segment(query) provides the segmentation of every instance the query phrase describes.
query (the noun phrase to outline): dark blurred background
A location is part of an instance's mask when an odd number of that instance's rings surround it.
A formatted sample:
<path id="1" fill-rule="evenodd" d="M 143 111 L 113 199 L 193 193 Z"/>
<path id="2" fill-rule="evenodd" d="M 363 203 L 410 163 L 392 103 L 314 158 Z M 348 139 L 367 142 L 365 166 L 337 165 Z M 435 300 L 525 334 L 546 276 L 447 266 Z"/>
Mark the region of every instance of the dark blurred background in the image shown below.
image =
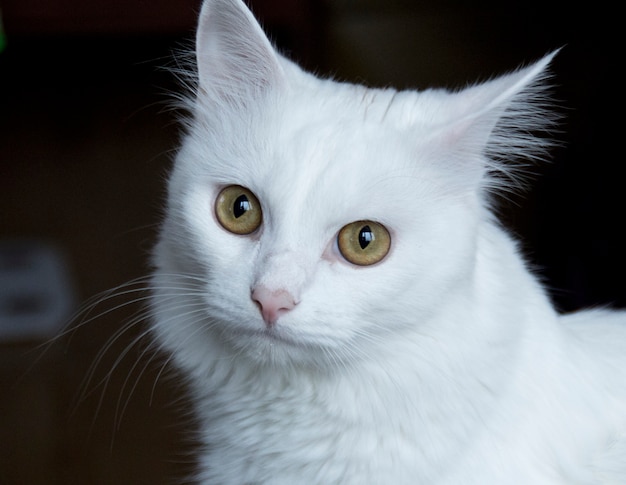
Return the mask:
<path id="1" fill-rule="evenodd" d="M 5 296 L 27 280 L 44 293 L 52 288 L 64 293 L 71 308 L 94 295 L 148 273 L 148 258 L 163 205 L 164 182 L 179 136 L 175 112 L 167 108 L 167 92 L 176 89 L 175 79 L 163 67 L 172 65 L 172 53 L 190 43 L 200 0 L 0 0 L 6 43 L 0 55 L 0 268 Z M 579 2 L 483 2 L 394 0 L 258 0 L 250 2 L 273 38 L 287 54 L 319 73 L 378 86 L 454 88 L 504 72 L 564 45 L 553 67 L 556 96 L 563 118 L 551 162 L 532 166 L 532 187 L 522 196 L 510 196 L 501 203 L 503 221 L 520 236 L 527 259 L 552 290 L 554 301 L 564 312 L 591 305 L 626 305 L 623 211 L 621 100 L 619 67 L 624 57 L 616 35 L 617 8 Z M 43 354 L 40 346 L 49 336 L 46 332 L 0 335 L 0 484 L 170 484 L 184 476 L 193 464 L 193 424 L 186 412 L 184 387 L 173 373 L 161 372 L 166 363 L 134 343 L 143 329 L 136 325 L 106 344 L 140 308 L 132 305 L 100 317 L 59 340 Z M 14 296 L 0 303 L 0 313 L 18 318 L 48 311 L 43 298 Z M 64 276 L 56 280 L 36 265 L 46 255 L 65 264 Z M 95 359 L 97 364 L 87 387 L 80 387 Z M 133 300 L 130 296 L 108 307 Z"/>

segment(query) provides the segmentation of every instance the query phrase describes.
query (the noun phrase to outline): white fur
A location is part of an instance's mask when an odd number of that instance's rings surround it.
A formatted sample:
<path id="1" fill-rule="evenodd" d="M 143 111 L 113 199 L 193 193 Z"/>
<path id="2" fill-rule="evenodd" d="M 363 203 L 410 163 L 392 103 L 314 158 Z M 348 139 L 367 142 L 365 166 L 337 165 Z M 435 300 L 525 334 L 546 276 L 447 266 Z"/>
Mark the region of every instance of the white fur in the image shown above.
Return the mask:
<path id="1" fill-rule="evenodd" d="M 514 243 L 489 213 L 488 191 L 511 187 L 497 172 L 511 173 L 505 158 L 540 155 L 545 145 L 525 132 L 548 127 L 542 92 L 545 69 L 553 55 L 512 74 L 458 92 L 373 90 L 312 77 L 276 53 L 255 20 L 239 0 L 204 0 L 197 37 L 198 82 L 187 133 L 171 174 L 167 214 L 155 254 L 153 313 L 155 338 L 172 352 L 177 364 L 190 379 L 205 446 L 198 478 L 210 484 L 435 484 L 555 484 L 626 483 L 626 315 L 601 310 L 560 318 L 534 276 L 528 271 Z M 391 252 L 380 263 L 357 268 L 343 259 L 336 246 L 336 234 L 345 224 L 362 219 L 376 220 L 392 234 Z M 218 190 L 230 184 L 243 185 L 257 195 L 263 210 L 263 226 L 250 236 L 237 236 L 221 228 L 212 210 Z M 298 304 L 268 329 L 250 293 L 258 285 L 292 294 Z"/>

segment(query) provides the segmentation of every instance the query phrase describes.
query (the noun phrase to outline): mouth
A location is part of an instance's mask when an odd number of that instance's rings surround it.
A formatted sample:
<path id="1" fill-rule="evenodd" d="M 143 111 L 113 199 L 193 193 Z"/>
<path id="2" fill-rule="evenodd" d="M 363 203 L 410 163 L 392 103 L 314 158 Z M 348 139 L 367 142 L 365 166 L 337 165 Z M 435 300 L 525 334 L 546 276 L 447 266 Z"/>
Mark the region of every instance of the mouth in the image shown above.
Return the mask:
<path id="1" fill-rule="evenodd" d="M 237 340 L 241 338 L 252 339 L 257 342 L 267 342 L 271 345 L 276 344 L 286 345 L 294 347 L 302 347 L 302 344 L 297 342 L 291 337 L 287 335 L 283 332 L 275 328 L 265 328 L 261 329 L 238 329 L 233 332 L 233 338 Z"/>
<path id="2" fill-rule="evenodd" d="M 304 366 L 314 368 L 325 368 L 335 366 L 341 358 L 342 352 L 334 350 L 318 340 L 306 334 L 302 334 L 290 328 L 272 327 L 267 327 L 259 325 L 255 328 L 242 325 L 235 328 L 232 327 L 222 333 L 223 342 L 230 347 L 239 355 L 244 355 L 251 359 L 255 365 L 271 364 L 281 366 Z"/>

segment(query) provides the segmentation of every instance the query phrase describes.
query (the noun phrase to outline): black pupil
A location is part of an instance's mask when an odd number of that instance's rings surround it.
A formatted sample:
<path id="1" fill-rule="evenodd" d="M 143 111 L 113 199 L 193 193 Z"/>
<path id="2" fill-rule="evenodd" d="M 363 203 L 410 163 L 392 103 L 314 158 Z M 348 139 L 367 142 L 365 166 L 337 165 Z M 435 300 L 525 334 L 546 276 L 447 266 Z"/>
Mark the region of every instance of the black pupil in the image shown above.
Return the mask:
<path id="1" fill-rule="evenodd" d="M 239 218 L 246 212 L 251 209 L 251 205 L 247 196 L 242 194 L 235 200 L 233 209 L 233 213 L 235 218 Z"/>
<path id="2" fill-rule="evenodd" d="M 361 249 L 365 249 L 374 239 L 374 235 L 372 232 L 370 227 L 367 225 L 362 227 L 359 233 L 358 239 Z"/>

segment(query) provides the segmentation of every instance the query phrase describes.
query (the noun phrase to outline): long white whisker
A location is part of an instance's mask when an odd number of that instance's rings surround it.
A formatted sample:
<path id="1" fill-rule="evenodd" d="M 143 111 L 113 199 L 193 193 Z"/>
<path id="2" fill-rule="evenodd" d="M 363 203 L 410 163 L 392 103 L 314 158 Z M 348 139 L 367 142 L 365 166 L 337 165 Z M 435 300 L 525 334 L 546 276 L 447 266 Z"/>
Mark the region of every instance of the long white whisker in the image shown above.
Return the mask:
<path id="1" fill-rule="evenodd" d="M 129 379 L 141 360 L 148 351 L 155 351 L 149 347 L 147 347 L 142 352 L 130 370 L 124 382 L 120 391 L 120 396 L 118 400 L 118 405 L 116 409 L 116 418 L 118 415 L 117 410 L 119 409 L 120 401 L 125 388 L 128 384 Z M 120 420 L 128 404 L 130 398 L 138 383 L 139 379 L 149 365 L 152 361 L 152 357 L 144 366 L 134 384 L 131 388 L 125 403 L 122 407 L 121 412 L 119 415 Z M 196 314 L 202 314 L 204 308 L 199 308 L 179 314 L 177 314 L 177 318 L 184 318 Z M 127 348 L 127 350 L 136 345 L 140 341 L 145 339 L 145 337 L 151 333 L 151 329 L 147 329 L 132 342 Z M 124 357 L 121 354 L 120 359 Z M 162 372 L 162 368 L 159 374 Z"/>
<path id="2" fill-rule="evenodd" d="M 205 295 L 202 288 L 206 283 L 205 279 L 194 275 L 173 274 L 160 276 L 171 277 L 165 284 L 157 282 L 150 276 L 139 277 L 102 292 L 90 298 L 77 310 L 64 330 L 59 334 L 43 344 L 44 349 L 38 357 L 38 362 L 50 346 L 65 336 L 70 336 L 65 345 L 69 346 L 76 331 L 93 323 L 104 317 L 135 305 L 143 306 L 132 315 L 108 338 L 105 344 L 97 353 L 79 387 L 80 391 L 75 398 L 72 415 L 80 404 L 99 389 L 99 397 L 96 404 L 91 429 L 104 404 L 104 400 L 114 372 L 128 355 L 130 351 L 142 342 L 148 340 L 151 329 L 147 329 L 134 336 L 117 355 L 107 372 L 96 381 L 96 374 L 113 347 L 132 330 L 150 318 L 157 318 L 161 312 L 179 307 L 186 311 L 177 313 L 177 318 L 192 322 L 194 314 L 201 318 L 204 311 L 203 306 L 200 302 L 181 305 L 180 297 L 195 299 Z M 155 348 L 151 343 L 141 352 L 122 384 L 115 411 L 116 430 L 120 427 L 121 420 L 141 377 L 152 363 L 156 354 L 146 360 L 147 351 Z M 159 309 L 156 311 L 145 305 L 154 299 L 154 292 L 159 292 Z M 170 354 L 164 365 L 159 368 L 157 379 L 161 376 L 167 363 L 174 358 Z M 156 383 L 156 379 L 151 391 L 150 400 L 152 402 Z M 129 387 L 130 380 L 133 375 L 138 375 L 134 383 Z M 140 368 L 141 362 L 146 362 Z"/>

